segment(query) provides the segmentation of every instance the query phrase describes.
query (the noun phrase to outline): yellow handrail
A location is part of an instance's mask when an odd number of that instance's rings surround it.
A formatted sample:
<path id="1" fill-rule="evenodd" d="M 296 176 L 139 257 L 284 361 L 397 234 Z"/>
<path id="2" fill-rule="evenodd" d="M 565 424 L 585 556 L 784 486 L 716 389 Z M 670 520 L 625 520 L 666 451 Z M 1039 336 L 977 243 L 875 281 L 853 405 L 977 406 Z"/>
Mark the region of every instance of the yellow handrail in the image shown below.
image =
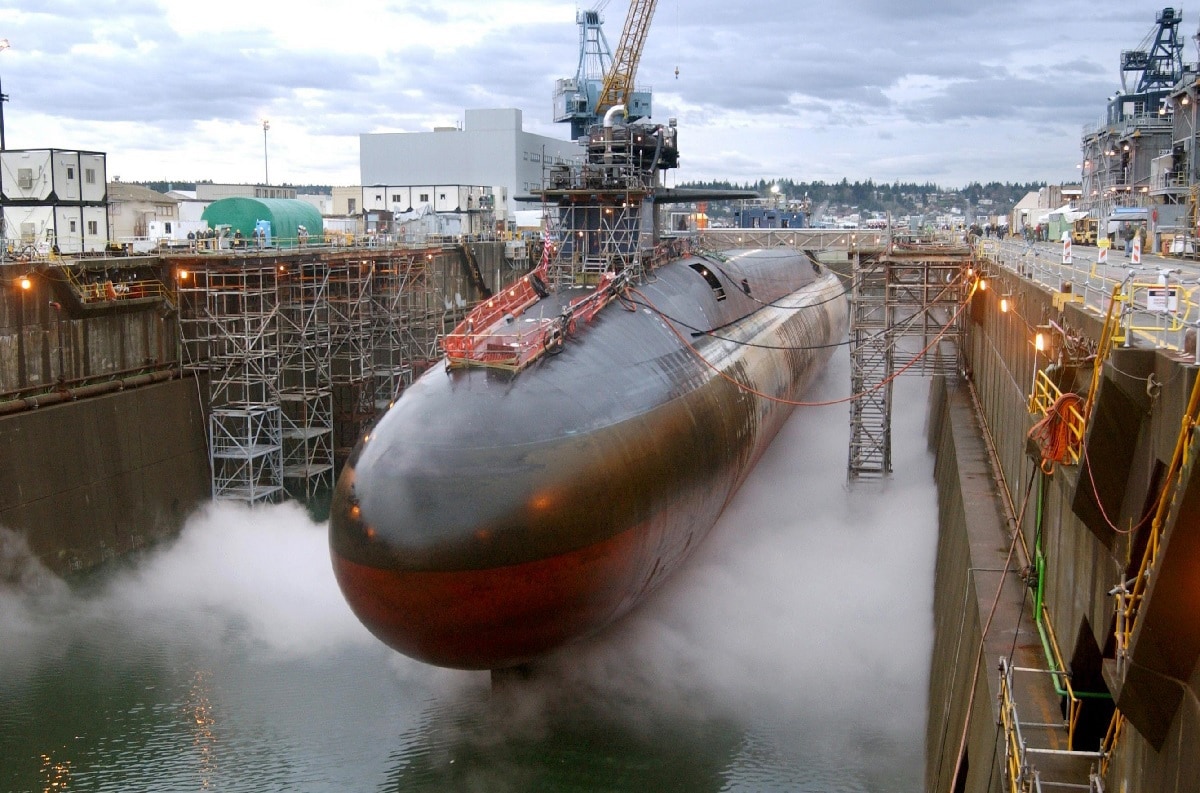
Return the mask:
<path id="1" fill-rule="evenodd" d="M 1116 334 L 1120 327 L 1119 316 L 1115 309 L 1119 302 L 1120 284 L 1114 287 L 1100 336 L 1099 343 L 1094 363 L 1091 382 L 1083 411 L 1084 420 L 1090 420 L 1098 391 L 1103 367 L 1111 350 L 1114 341 L 1123 341 L 1123 333 L 1120 339 L 1116 339 Z"/>
<path id="2" fill-rule="evenodd" d="M 1181 426 L 1171 461 L 1158 496 L 1156 507 L 1145 549 L 1136 576 L 1132 581 L 1132 591 L 1126 591 L 1123 584 L 1116 593 L 1117 605 L 1117 628 L 1116 635 L 1118 664 L 1123 665 L 1136 624 L 1140 602 L 1144 595 L 1150 573 L 1156 562 L 1161 532 L 1173 499 L 1174 492 L 1180 483 L 1179 475 L 1188 462 L 1187 457 L 1200 406 L 1200 375 L 1193 383 L 1188 405 L 1181 419 Z"/>

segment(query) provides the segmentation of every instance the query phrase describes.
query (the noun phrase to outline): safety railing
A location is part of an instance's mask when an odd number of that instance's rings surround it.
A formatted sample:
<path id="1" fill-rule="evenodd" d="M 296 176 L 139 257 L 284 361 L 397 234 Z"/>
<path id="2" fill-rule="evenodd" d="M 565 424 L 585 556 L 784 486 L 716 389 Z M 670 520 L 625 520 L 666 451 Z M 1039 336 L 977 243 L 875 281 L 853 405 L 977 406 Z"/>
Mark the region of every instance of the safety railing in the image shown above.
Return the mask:
<path id="1" fill-rule="evenodd" d="M 169 300 L 170 295 L 165 285 L 156 279 L 139 278 L 115 281 L 107 278 L 96 280 L 82 280 L 72 268 L 66 267 L 60 270 L 65 276 L 67 282 L 84 306 L 145 299 Z"/>
<path id="2" fill-rule="evenodd" d="M 1064 263 L 1062 250 L 1011 238 L 1003 241 L 980 239 L 976 248 L 979 255 L 1023 277 L 1037 282 L 1063 295 L 1064 300 L 1081 303 L 1102 314 L 1106 313 L 1111 302 L 1117 300 L 1122 328 L 1126 334 L 1138 333 L 1160 347 L 1183 349 L 1184 333 L 1200 321 L 1200 279 L 1193 281 L 1185 277 L 1176 260 L 1166 260 L 1148 253 L 1142 263 L 1127 261 L 1116 251 L 1109 251 L 1106 263 L 1097 262 L 1100 249 L 1075 247 L 1069 261 Z"/>
<path id="3" fill-rule="evenodd" d="M 1171 462 L 1163 479 L 1163 485 L 1158 496 L 1145 547 L 1136 576 L 1116 587 L 1113 592 L 1116 602 L 1116 661 L 1118 674 L 1123 674 L 1128 657 L 1133 634 L 1135 630 L 1140 606 L 1157 560 L 1161 537 L 1176 490 L 1181 484 L 1180 475 L 1189 462 L 1188 458 L 1200 408 L 1200 377 L 1197 377 L 1193 385 L 1187 407 L 1184 411 Z"/>
<path id="4" fill-rule="evenodd" d="M 470 311 L 460 324 L 443 338 L 443 347 L 450 367 L 477 365 L 518 370 L 526 366 L 540 355 L 546 345 L 553 320 L 548 318 L 522 319 L 522 314 L 546 294 L 542 276 L 536 271 L 518 280 L 502 292 L 480 303 Z"/>
<path id="5" fill-rule="evenodd" d="M 1030 432 L 1030 436 L 1041 446 L 1044 460 L 1054 463 L 1074 465 L 1078 464 L 1086 427 L 1086 418 L 1081 409 L 1084 403 L 1083 398 L 1073 393 L 1063 393 L 1044 370 L 1038 369 L 1035 374 L 1029 409 L 1031 413 L 1042 417 Z"/>
<path id="6" fill-rule="evenodd" d="M 1032 739 L 1034 733 L 1050 735 L 1065 728 L 1063 723 L 1022 722 L 1017 707 L 1017 692 L 1014 685 L 1014 672 L 1034 676 L 1046 674 L 1046 670 L 1011 665 L 1006 657 L 999 661 L 1000 717 L 1005 753 L 1003 764 L 1005 789 L 1011 793 L 1037 793 L 1052 789 L 1088 789 L 1098 763 L 1103 759 L 1100 751 L 1078 751 L 1071 749 L 1058 749 L 1051 746 L 1034 746 Z"/>
<path id="7" fill-rule="evenodd" d="M 1123 732 L 1125 717 L 1119 709 L 1114 709 L 1106 734 L 1101 744 L 1101 750 L 1102 758 L 1094 775 L 1100 780 L 1107 776 L 1113 754 Z M 1102 792 L 1102 783 L 1098 789 Z"/>
<path id="8" fill-rule="evenodd" d="M 521 318 L 524 311 L 548 295 L 543 279 L 546 270 L 539 268 L 518 281 L 503 292 L 477 305 L 457 327 L 442 340 L 449 367 L 480 366 L 518 371 L 526 367 L 544 354 L 558 351 L 580 323 L 587 323 L 628 285 L 628 273 L 605 272 L 596 287 L 585 296 L 568 302 L 556 317 Z"/>

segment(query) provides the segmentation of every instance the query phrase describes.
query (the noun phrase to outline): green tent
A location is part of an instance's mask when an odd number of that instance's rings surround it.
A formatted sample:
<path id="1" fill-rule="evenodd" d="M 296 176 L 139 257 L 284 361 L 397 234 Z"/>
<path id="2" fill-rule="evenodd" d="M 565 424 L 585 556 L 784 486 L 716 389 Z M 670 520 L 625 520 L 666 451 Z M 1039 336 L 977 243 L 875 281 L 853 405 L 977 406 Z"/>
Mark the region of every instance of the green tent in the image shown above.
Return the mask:
<path id="1" fill-rule="evenodd" d="M 204 210 L 202 218 L 213 229 L 223 225 L 229 225 L 231 234 L 238 230 L 246 241 L 253 240 L 254 231 L 259 221 L 268 221 L 270 225 L 270 244 L 279 247 L 296 247 L 304 236 L 302 229 L 306 232 L 309 245 L 323 242 L 323 231 L 321 214 L 313 205 L 298 199 L 264 199 L 240 197 L 231 197 L 215 201 Z"/>

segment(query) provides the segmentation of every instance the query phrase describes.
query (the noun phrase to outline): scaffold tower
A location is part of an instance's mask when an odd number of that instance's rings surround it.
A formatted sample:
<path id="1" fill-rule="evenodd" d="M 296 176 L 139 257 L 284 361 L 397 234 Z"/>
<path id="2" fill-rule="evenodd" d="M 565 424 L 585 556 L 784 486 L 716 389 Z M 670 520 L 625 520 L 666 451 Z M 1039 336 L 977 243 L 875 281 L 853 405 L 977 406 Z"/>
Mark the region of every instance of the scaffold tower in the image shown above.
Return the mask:
<path id="1" fill-rule="evenodd" d="M 334 440 L 336 457 L 343 460 L 376 416 L 372 364 L 372 291 L 375 263 L 374 259 L 342 258 L 329 262 L 329 285 L 331 369 L 336 436 Z"/>
<path id="2" fill-rule="evenodd" d="M 388 256 L 376 262 L 371 293 L 371 309 L 372 339 L 371 364 L 374 407 L 379 411 L 386 410 L 412 380 L 413 372 L 411 361 L 404 353 L 400 299 L 408 283 L 414 254 Z"/>
<path id="3" fill-rule="evenodd" d="M 906 248 L 896 245 L 882 255 L 853 254 L 851 301 L 851 430 L 848 458 L 849 478 L 880 478 L 892 472 L 891 423 L 894 378 L 901 374 L 950 375 L 956 374 L 963 326 L 962 309 L 967 295 L 968 271 L 972 262 L 971 249 L 965 246 L 915 245 Z"/>
<path id="4" fill-rule="evenodd" d="M 283 491 L 282 413 L 279 396 L 280 353 L 277 272 L 274 264 L 240 264 L 232 265 L 211 264 L 179 273 L 184 359 L 189 367 L 208 372 L 209 446 L 213 498 L 252 503 L 277 500 Z"/>
<path id="5" fill-rule="evenodd" d="M 323 262 L 318 260 L 278 266 L 280 301 L 280 363 L 279 396 L 282 416 L 283 464 L 284 483 L 290 495 L 307 499 L 332 488 L 334 475 L 331 371 L 330 314 L 328 295 L 329 269 Z"/>
<path id="6" fill-rule="evenodd" d="M 546 166 L 542 191 L 546 235 L 559 234 L 559 238 L 548 237 L 542 255 L 547 265 L 547 282 L 554 289 L 597 283 L 604 272 L 622 272 L 635 281 L 644 275 L 643 251 L 654 249 L 653 199 L 659 170 L 676 166 L 678 156 L 674 128 L 603 127 L 592 131 L 588 141 L 588 160 L 584 163 L 554 163 Z"/>
<path id="7" fill-rule="evenodd" d="M 430 267 L 436 254 L 433 248 L 393 252 L 375 263 L 371 310 L 372 330 L 372 368 L 375 408 L 381 411 L 386 409 L 413 380 L 440 356 L 438 342 L 446 309 L 431 279 Z"/>

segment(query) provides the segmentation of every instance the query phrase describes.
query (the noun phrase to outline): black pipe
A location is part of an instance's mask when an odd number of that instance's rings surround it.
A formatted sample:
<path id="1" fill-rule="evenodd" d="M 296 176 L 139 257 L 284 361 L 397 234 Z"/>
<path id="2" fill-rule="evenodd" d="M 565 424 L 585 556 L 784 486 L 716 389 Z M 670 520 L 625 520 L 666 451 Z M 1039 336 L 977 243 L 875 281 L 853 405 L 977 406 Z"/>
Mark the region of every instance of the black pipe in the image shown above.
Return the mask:
<path id="1" fill-rule="evenodd" d="M 155 371 L 118 380 L 112 380 L 70 388 L 64 388 L 43 394 L 0 402 L 0 416 L 9 415 L 25 411 L 115 392 L 131 388 L 167 381 L 182 376 L 182 370 L 178 368 Z"/>

